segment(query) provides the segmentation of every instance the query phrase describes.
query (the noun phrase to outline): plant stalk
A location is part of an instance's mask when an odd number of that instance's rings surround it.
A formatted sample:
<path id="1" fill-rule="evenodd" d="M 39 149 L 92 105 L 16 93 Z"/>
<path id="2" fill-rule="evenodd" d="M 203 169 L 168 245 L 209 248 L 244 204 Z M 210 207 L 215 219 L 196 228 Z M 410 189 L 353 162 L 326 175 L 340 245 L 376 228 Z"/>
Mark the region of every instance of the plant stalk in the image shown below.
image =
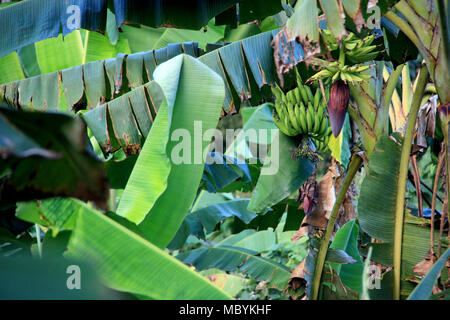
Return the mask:
<path id="1" fill-rule="evenodd" d="M 431 210 L 431 229 L 430 242 L 430 246 L 431 254 L 434 255 L 434 220 L 436 204 L 436 199 L 439 179 L 443 163 L 445 150 L 444 143 L 442 143 L 442 148 L 440 153 L 435 176 L 433 187 L 432 201 Z"/>
<path id="2" fill-rule="evenodd" d="M 394 278 L 393 297 L 396 301 L 400 299 L 401 262 L 404 215 L 404 211 L 406 187 L 408 168 L 414 133 L 417 118 L 421 100 L 426 86 L 429 74 L 426 65 L 422 64 L 416 89 L 413 96 L 410 112 L 408 117 L 407 126 L 402 147 L 400 162 L 399 175 L 397 190 L 394 237 L 394 255 L 393 264 Z"/>
<path id="3" fill-rule="evenodd" d="M 334 229 L 334 225 L 338 216 L 339 210 L 344 200 L 349 187 L 356 173 L 360 167 L 362 163 L 363 159 L 354 153 L 349 164 L 347 173 L 342 183 L 340 188 L 328 222 L 324 237 L 321 242 L 320 248 L 317 256 L 315 269 L 313 279 L 313 285 L 311 297 L 312 300 L 317 300 L 320 287 L 322 273 L 329 242 Z"/>

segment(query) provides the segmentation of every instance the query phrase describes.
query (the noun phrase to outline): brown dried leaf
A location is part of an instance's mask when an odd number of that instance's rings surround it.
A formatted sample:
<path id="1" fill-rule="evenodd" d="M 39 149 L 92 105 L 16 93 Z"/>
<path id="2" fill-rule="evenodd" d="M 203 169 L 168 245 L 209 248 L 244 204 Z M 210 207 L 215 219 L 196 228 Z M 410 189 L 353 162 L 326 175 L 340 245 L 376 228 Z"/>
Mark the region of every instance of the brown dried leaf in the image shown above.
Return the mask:
<path id="1" fill-rule="evenodd" d="M 311 214 L 306 218 L 305 225 L 313 226 L 321 229 L 325 229 L 327 225 L 329 217 L 336 199 L 336 195 L 334 183 L 335 183 L 334 179 L 336 176 L 336 172 L 333 172 L 333 170 L 329 170 L 322 178 L 318 185 L 318 189 L 317 204 Z"/>
<path id="2" fill-rule="evenodd" d="M 304 275 L 304 270 L 306 259 L 306 257 L 292 272 L 288 282 L 288 287 L 293 288 L 291 289 L 296 290 L 301 287 L 307 284 Z"/>
<path id="3" fill-rule="evenodd" d="M 413 267 L 413 271 L 417 274 L 423 277 L 426 276 L 434 264 L 437 260 L 437 256 L 431 252 L 431 249 L 420 262 Z"/>
<path id="4" fill-rule="evenodd" d="M 306 215 L 303 219 L 303 220 L 298 231 L 292 236 L 291 241 L 294 242 L 298 240 L 304 236 L 307 235 L 308 231 L 308 227 L 307 224 L 304 224 L 307 218 Z"/>

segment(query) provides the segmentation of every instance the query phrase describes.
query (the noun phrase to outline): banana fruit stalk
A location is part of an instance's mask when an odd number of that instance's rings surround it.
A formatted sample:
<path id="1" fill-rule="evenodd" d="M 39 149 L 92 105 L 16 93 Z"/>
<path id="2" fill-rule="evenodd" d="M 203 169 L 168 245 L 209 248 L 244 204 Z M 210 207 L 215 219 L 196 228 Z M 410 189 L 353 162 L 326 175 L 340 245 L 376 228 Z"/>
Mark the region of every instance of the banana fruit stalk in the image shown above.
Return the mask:
<path id="1" fill-rule="evenodd" d="M 313 94 L 310 87 L 303 85 L 298 76 L 297 81 L 298 86 L 285 94 L 279 86 L 272 87 L 272 92 L 276 98 L 273 119 L 278 128 L 286 135 L 291 136 L 303 135 L 311 138 L 316 147 L 316 152 L 326 152 L 328 149 L 328 143 L 332 130 L 326 113 L 327 109 L 326 103 L 323 99 L 319 89 Z"/>

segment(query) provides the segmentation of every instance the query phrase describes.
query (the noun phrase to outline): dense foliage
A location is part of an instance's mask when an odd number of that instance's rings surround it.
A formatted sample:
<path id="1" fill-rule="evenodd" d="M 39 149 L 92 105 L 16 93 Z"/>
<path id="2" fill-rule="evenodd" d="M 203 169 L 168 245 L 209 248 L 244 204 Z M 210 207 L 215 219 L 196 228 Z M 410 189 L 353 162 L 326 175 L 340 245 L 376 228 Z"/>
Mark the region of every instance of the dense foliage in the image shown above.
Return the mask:
<path id="1" fill-rule="evenodd" d="M 449 299 L 450 264 L 448 208 L 449 180 L 448 128 L 450 103 L 448 5 L 444 0 L 359 1 L 321 0 L 254 1 L 244 0 L 195 0 L 188 5 L 176 2 L 144 1 L 52 1 L 0 1 L 0 222 L 0 298 L 89 299 L 313 299 Z M 76 270 L 81 270 L 83 290 L 67 290 L 76 285 Z"/>

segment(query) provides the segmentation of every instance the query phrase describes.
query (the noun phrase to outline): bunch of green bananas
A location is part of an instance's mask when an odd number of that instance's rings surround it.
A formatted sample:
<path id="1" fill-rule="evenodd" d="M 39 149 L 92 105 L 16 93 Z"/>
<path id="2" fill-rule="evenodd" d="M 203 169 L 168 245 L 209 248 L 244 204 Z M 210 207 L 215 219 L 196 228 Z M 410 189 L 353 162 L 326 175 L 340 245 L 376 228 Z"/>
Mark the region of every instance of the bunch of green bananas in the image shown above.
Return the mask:
<path id="1" fill-rule="evenodd" d="M 375 39 L 375 35 L 371 34 L 367 36 L 362 39 L 358 37 L 353 33 L 349 32 L 347 36 L 343 37 L 342 44 L 345 49 L 345 53 L 346 57 L 350 62 L 355 64 L 370 61 L 374 59 L 381 51 L 376 50 L 377 46 L 372 44 Z M 324 42 L 327 46 L 329 51 L 333 51 L 339 49 L 339 44 L 332 34 L 327 30 L 320 30 L 321 36 Z"/>
<path id="2" fill-rule="evenodd" d="M 338 61 L 334 61 L 327 64 L 324 63 L 325 67 L 320 71 L 316 73 L 307 80 L 309 81 L 313 81 L 325 78 L 329 79 L 333 82 L 340 79 L 346 82 L 357 82 L 367 80 L 372 76 L 363 72 L 367 70 L 371 67 L 368 65 L 352 65 L 354 66 L 343 65 L 341 66 Z"/>
<path id="3" fill-rule="evenodd" d="M 314 143 L 318 152 L 325 152 L 327 149 L 328 142 L 331 132 L 331 128 L 328 122 L 328 118 L 326 114 L 326 103 L 321 97 L 320 90 L 316 90 L 314 96 L 309 86 L 303 85 L 298 81 L 298 86 L 285 94 L 279 86 L 272 87 L 272 91 L 276 98 L 275 103 L 274 122 L 283 133 L 289 136 L 294 136 L 301 135 L 308 136 Z"/>

